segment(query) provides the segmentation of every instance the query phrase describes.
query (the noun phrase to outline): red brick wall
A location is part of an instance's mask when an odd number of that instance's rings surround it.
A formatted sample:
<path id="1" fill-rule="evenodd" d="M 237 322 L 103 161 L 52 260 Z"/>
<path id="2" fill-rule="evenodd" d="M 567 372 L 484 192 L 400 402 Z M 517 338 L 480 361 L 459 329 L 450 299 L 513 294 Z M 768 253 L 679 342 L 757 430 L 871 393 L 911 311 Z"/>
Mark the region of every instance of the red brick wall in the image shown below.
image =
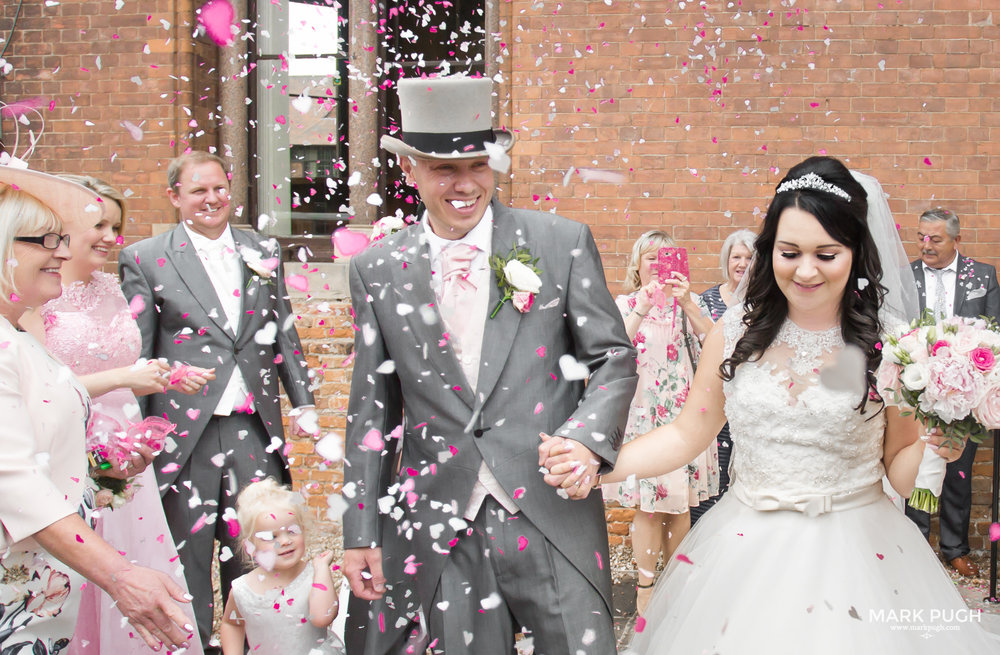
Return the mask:
<path id="1" fill-rule="evenodd" d="M 174 211 L 165 196 L 167 162 L 187 147 L 204 148 L 215 145 L 219 116 L 207 118 L 215 105 L 217 71 L 213 74 L 217 49 L 191 41 L 192 0 L 148 0 L 124 3 L 118 11 L 113 0 L 65 0 L 49 8 L 42 2 L 24 2 L 13 32 L 17 2 L 3 2 L 0 8 L 0 34 L 11 39 L 5 57 L 14 68 L 11 74 L 0 79 L 0 100 L 10 103 L 40 97 L 46 127 L 35 153 L 28 161 L 38 170 L 98 175 L 124 191 L 131 190 L 126 236 L 129 241 L 151 235 L 153 223 L 174 223 Z M 13 121 L 3 120 L 4 146 L 14 147 Z M 126 121 L 142 129 L 139 141 L 123 125 Z M 27 140 L 26 128 L 22 127 L 20 155 Z M 34 119 L 31 128 L 39 132 Z"/>
<path id="2" fill-rule="evenodd" d="M 963 217 L 963 252 L 995 265 L 1000 237 L 1000 75 L 999 4 L 987 1 L 800 0 L 787 8 L 788 3 L 621 1 L 540 2 L 513 0 L 507 4 L 503 72 L 519 141 L 514 150 L 512 204 L 554 211 L 591 224 L 601 249 L 611 287 L 617 292 L 633 241 L 647 229 L 664 228 L 690 251 L 695 291 L 719 282 L 718 247 L 729 231 L 758 225 L 775 185 L 792 165 L 813 154 L 829 154 L 881 179 L 906 242 L 914 241 L 917 216 L 930 206 L 945 205 Z M 973 549 L 986 547 L 990 449 L 982 447 L 976 465 Z M 568 169 L 610 170 L 624 176 L 621 184 L 586 182 L 574 174 L 564 186 Z M 612 523 L 612 539 L 624 530 Z"/>

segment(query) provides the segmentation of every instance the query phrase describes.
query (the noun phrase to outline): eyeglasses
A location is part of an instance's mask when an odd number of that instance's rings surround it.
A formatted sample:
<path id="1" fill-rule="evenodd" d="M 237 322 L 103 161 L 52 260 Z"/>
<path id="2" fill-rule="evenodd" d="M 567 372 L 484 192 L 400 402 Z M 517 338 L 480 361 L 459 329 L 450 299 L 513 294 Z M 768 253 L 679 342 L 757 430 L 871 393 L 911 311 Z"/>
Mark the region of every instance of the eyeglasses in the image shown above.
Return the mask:
<path id="1" fill-rule="evenodd" d="M 57 250 L 61 243 L 69 248 L 70 242 L 70 235 L 51 232 L 40 236 L 24 236 L 14 237 L 14 241 L 26 242 L 40 245 L 44 248 L 51 250 Z"/>

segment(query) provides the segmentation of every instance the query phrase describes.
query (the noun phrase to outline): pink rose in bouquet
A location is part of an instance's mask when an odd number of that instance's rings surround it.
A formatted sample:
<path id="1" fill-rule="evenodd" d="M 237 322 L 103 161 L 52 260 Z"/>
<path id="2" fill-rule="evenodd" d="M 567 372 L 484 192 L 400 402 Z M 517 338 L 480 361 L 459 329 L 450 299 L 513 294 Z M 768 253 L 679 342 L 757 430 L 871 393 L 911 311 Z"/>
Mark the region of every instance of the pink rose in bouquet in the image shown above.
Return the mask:
<path id="1" fill-rule="evenodd" d="M 979 347 L 974 349 L 970 353 L 970 358 L 974 367 L 979 371 L 984 373 L 992 370 L 995 364 L 995 356 L 991 348 Z"/>

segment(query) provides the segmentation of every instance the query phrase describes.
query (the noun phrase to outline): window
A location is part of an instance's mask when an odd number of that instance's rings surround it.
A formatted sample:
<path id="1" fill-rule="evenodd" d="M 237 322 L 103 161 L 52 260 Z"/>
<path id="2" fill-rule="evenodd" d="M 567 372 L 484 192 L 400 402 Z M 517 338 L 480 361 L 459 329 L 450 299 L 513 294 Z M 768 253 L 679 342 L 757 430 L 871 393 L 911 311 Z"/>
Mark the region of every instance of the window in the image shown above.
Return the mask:
<path id="1" fill-rule="evenodd" d="M 348 144 L 347 131 L 346 6 L 333 0 L 292 0 L 286 3 L 258 2 L 258 17 L 255 119 L 256 137 L 257 215 L 266 214 L 274 220 L 267 232 L 282 236 L 310 234 L 327 235 L 347 221 L 348 192 L 347 181 Z"/>

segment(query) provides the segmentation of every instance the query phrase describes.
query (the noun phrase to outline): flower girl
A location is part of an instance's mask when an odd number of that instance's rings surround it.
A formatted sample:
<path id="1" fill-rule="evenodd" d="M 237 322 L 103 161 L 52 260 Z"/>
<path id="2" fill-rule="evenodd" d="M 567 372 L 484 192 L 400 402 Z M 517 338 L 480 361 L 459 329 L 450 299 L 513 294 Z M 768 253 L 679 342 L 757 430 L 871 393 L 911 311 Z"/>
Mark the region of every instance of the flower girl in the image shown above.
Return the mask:
<path id="1" fill-rule="evenodd" d="M 243 655 L 246 642 L 254 655 L 341 655 L 344 651 L 341 641 L 328 630 L 338 611 L 338 601 L 331 574 L 332 552 L 326 551 L 307 562 L 305 556 L 304 503 L 300 496 L 270 478 L 247 485 L 237 499 L 237 513 L 244 556 L 257 565 L 252 571 L 235 580 L 223 614 L 221 640 L 224 655 Z"/>

